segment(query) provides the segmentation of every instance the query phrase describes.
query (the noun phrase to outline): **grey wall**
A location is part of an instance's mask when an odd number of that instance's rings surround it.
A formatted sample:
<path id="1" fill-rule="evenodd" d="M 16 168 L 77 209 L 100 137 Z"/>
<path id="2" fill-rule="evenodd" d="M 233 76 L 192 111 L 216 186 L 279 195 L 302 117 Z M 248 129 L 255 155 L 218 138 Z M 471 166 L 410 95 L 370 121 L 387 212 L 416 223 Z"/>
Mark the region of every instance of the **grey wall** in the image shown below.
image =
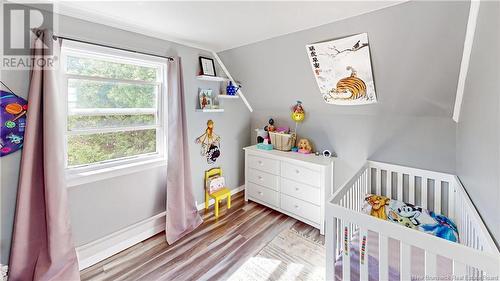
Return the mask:
<path id="1" fill-rule="evenodd" d="M 341 185 L 368 159 L 404 164 L 417 167 L 447 172 L 455 172 L 455 124 L 451 118 L 465 33 L 469 4 L 465 2 L 432 2 L 423 1 L 405 3 L 371 13 L 222 52 L 220 56 L 233 76 L 242 81 L 246 95 L 256 110 L 252 116 L 252 128 L 263 127 L 270 116 L 275 117 L 279 124 L 291 124 L 289 107 L 297 100 L 302 100 L 307 113 L 306 120 L 299 126 L 298 135 L 310 138 L 318 149 L 332 148 L 338 155 L 335 173 L 335 186 Z M 368 33 L 378 103 L 373 105 L 355 106 L 337 106 L 324 103 L 314 79 L 305 49 L 306 44 L 342 37 L 363 32 Z"/>
<path id="2" fill-rule="evenodd" d="M 500 75 L 500 35 L 498 29 L 500 25 L 500 3 L 482 1 L 480 7 L 471 57 L 457 133 L 457 173 L 482 217 L 498 242 L 500 238 L 500 221 L 499 216 L 500 192 L 500 87 L 498 83 Z"/>
<path id="3" fill-rule="evenodd" d="M 59 20 L 59 34 L 94 42 L 163 55 L 181 56 L 183 65 L 184 87 L 187 101 L 186 105 L 189 145 L 195 194 L 197 202 L 204 202 L 203 172 L 210 167 L 199 154 L 200 148 L 193 140 L 205 131 L 207 119 L 215 120 L 215 132 L 222 137 L 222 155 L 217 162 L 223 169 L 229 187 L 236 188 L 244 183 L 244 168 L 242 147 L 249 145 L 250 133 L 250 125 L 249 112 L 240 100 L 225 101 L 225 113 L 200 113 L 195 111 L 198 100 L 197 93 L 199 88 L 211 88 L 218 92 L 219 83 L 200 81 L 195 78 L 199 70 L 198 56 L 211 56 L 205 51 L 89 22 L 62 16 Z M 156 168 L 150 170 L 69 188 L 69 200 L 75 245 L 82 245 L 165 211 L 165 192 L 166 174 L 165 168 Z M 7 263 L 10 244 L 15 203 L 20 156 L 20 151 L 14 154 L 0 159 L 1 169 L 1 248 L 0 263 Z M 26 98 L 29 79 L 27 71 L 3 71 L 2 78 L 12 90 Z"/>

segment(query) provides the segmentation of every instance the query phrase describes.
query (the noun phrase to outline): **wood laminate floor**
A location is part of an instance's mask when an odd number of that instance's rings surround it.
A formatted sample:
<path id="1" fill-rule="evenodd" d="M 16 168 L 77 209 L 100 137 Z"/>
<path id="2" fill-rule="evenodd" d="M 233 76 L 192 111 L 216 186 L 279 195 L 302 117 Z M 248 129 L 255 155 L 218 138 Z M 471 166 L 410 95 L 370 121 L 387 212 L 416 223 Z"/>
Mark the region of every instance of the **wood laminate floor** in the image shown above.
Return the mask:
<path id="1" fill-rule="evenodd" d="M 202 213 L 204 223 L 191 233 L 172 245 L 166 244 L 164 232 L 158 234 L 93 266 L 81 271 L 81 280 L 218 280 L 225 280 L 232 274 L 249 258 L 254 256 L 275 237 L 282 231 L 288 228 L 292 228 L 314 240 L 324 242 L 324 237 L 315 229 L 283 214 L 253 202 L 244 202 L 243 191 L 233 196 L 231 209 L 227 210 L 224 202 L 221 209 L 221 214 L 217 220 L 214 218 L 212 208 L 208 211 Z"/>

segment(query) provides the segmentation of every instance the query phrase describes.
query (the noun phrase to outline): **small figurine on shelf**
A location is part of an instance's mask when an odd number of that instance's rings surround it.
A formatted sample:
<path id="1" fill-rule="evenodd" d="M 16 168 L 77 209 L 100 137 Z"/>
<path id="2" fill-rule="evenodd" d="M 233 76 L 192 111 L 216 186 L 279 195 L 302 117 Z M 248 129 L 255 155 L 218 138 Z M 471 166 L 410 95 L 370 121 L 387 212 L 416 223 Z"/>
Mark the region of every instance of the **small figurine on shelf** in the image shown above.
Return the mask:
<path id="1" fill-rule="evenodd" d="M 308 139 L 300 139 L 298 143 L 298 152 L 301 153 L 305 154 L 309 154 L 313 151 L 312 146 L 310 143 Z"/>
<path id="2" fill-rule="evenodd" d="M 276 127 L 274 125 L 274 119 L 272 118 L 270 118 L 268 122 L 270 124 L 266 126 L 265 126 L 264 130 L 270 132 L 272 132 L 276 131 Z"/>
<path id="3" fill-rule="evenodd" d="M 201 109 L 205 109 L 205 107 L 206 107 L 208 103 L 205 95 L 203 95 L 201 103 Z"/>

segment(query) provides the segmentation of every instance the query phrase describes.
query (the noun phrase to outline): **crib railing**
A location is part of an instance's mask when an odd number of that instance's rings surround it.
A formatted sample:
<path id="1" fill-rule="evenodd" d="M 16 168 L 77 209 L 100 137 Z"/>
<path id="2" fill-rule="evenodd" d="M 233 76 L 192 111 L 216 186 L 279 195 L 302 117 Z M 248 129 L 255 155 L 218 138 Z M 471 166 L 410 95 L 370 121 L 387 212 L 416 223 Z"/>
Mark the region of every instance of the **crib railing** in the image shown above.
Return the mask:
<path id="1" fill-rule="evenodd" d="M 373 193 L 424 207 L 437 213 L 442 214 L 450 218 L 456 223 L 461 235 L 460 240 L 461 244 L 480 250 L 498 252 L 494 242 L 489 235 L 477 211 L 459 180 L 455 175 L 407 167 L 373 161 L 369 161 L 368 164 L 372 180 L 368 182 L 368 189 Z"/>
<path id="2" fill-rule="evenodd" d="M 359 235 L 359 267 L 361 280 L 367 280 L 368 274 L 367 256 L 368 252 L 368 231 L 377 232 L 379 241 L 379 280 L 388 280 L 388 239 L 392 238 L 400 241 L 400 280 L 409 280 L 411 276 L 411 256 L 412 246 L 425 250 L 425 275 L 435 277 L 437 256 L 442 256 L 453 261 L 453 275 L 458 276 L 466 276 L 478 278 L 482 276 L 498 276 L 500 257 L 498 250 L 471 201 L 457 177 L 453 175 L 378 162 L 369 161 L 340 189 L 334 194 L 326 209 L 327 227 L 326 247 L 333 255 L 327 255 L 327 274 L 333 276 L 333 265 L 336 259 L 342 257 L 342 275 L 344 280 L 349 280 L 350 274 L 350 242 L 355 234 Z M 456 222 L 460 236 L 460 244 L 451 242 L 417 231 L 410 231 L 398 225 L 386 221 L 375 219 L 360 212 L 365 193 L 374 193 L 425 207 L 437 213 L 446 215 Z"/>

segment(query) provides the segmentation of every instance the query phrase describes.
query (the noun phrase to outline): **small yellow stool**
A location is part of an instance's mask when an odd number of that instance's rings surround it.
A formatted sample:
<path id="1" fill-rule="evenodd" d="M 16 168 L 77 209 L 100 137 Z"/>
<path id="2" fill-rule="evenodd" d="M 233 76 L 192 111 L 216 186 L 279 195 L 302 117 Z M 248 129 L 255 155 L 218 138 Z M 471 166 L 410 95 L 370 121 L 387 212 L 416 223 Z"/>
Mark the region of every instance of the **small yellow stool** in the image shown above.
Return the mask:
<path id="1" fill-rule="evenodd" d="M 210 197 L 211 198 L 215 200 L 214 204 L 215 214 L 215 218 L 218 218 L 219 212 L 219 201 L 223 200 L 223 199 L 227 198 L 227 209 L 230 209 L 231 205 L 231 196 L 230 191 L 229 189 L 225 187 L 211 194 L 208 193 L 208 187 L 209 179 L 214 176 L 222 176 L 222 169 L 220 168 L 213 168 L 205 172 L 205 209 L 208 210 Z"/>

